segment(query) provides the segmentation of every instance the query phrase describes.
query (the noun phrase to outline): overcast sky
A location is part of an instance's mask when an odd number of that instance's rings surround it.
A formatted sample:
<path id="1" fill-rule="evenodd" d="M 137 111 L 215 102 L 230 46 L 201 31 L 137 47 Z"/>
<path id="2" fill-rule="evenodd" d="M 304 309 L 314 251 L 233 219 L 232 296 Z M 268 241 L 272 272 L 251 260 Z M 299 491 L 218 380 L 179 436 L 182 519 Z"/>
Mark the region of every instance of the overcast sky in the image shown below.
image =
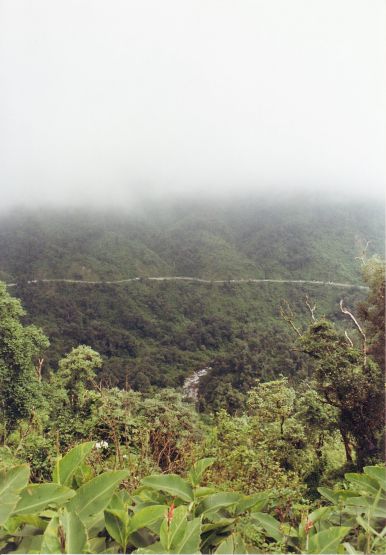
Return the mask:
<path id="1" fill-rule="evenodd" d="M 385 187 L 386 117 L 385 2 L 379 0 L 0 0 L 0 202 L 6 205 L 23 202 L 59 201 L 84 203 L 93 200 L 117 203 L 144 194 L 180 192 L 304 189 L 312 191 L 338 189 L 378 195 Z"/>

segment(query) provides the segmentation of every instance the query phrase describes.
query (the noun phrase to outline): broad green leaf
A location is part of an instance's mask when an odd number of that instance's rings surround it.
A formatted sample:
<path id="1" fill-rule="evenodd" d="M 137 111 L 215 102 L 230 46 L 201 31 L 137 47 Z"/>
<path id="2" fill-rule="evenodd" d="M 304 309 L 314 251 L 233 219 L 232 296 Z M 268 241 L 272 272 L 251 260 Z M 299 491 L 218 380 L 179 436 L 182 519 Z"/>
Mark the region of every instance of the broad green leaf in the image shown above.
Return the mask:
<path id="1" fill-rule="evenodd" d="M 209 496 L 203 499 L 198 506 L 196 511 L 197 515 L 209 512 L 215 511 L 222 508 L 228 507 L 237 503 L 240 501 L 241 495 L 237 493 L 217 493 Z"/>
<path id="2" fill-rule="evenodd" d="M 129 494 L 125 491 L 119 491 L 114 493 L 108 506 L 108 509 L 117 510 L 126 510 L 131 502 L 131 500 Z"/>
<path id="3" fill-rule="evenodd" d="M 345 473 L 345 479 L 350 482 L 350 484 L 354 486 L 356 490 L 360 493 L 368 494 L 372 494 L 376 495 L 380 487 L 377 481 L 373 479 L 369 476 L 363 474 L 353 473 Z"/>
<path id="4" fill-rule="evenodd" d="M 104 510 L 110 502 L 115 489 L 121 481 L 125 479 L 128 475 L 127 471 L 109 471 L 103 473 L 82 485 L 76 492 L 76 494 L 68 505 L 68 510 L 76 512 L 83 521 L 89 516 Z"/>
<path id="5" fill-rule="evenodd" d="M 92 538 L 97 537 L 100 532 L 102 532 L 105 527 L 105 518 L 104 513 L 105 512 L 101 511 L 97 513 L 89 516 L 82 520 L 85 526 L 89 540 Z"/>
<path id="6" fill-rule="evenodd" d="M 64 533 L 65 543 L 65 554 L 72 554 L 83 553 L 87 542 L 87 534 L 84 525 L 76 513 L 65 510 L 59 518 L 60 524 Z"/>
<path id="7" fill-rule="evenodd" d="M 41 547 L 41 552 L 49 554 L 58 553 L 62 553 L 62 545 L 59 536 L 59 520 L 58 516 L 54 516 L 49 522 L 43 535 Z"/>
<path id="8" fill-rule="evenodd" d="M 274 539 L 279 542 L 283 540 L 283 535 L 281 531 L 280 524 L 275 518 L 270 515 L 263 513 L 259 512 L 255 512 L 251 514 L 259 523 L 264 529 L 267 533 L 268 536 Z"/>
<path id="9" fill-rule="evenodd" d="M 315 523 L 318 522 L 323 519 L 327 518 L 331 513 L 332 508 L 330 507 L 320 507 L 311 513 L 310 513 L 308 517 L 309 520 Z"/>
<path id="10" fill-rule="evenodd" d="M 345 542 L 342 544 L 346 550 L 347 553 L 351 555 L 356 555 L 360 554 L 360 552 L 356 551 L 354 547 L 349 543 L 347 542 Z"/>
<path id="11" fill-rule="evenodd" d="M 131 534 L 130 533 L 129 541 L 129 545 L 134 547 L 138 549 L 139 548 L 143 548 L 148 546 L 152 544 L 154 540 L 154 533 L 150 532 L 148 528 L 143 528 Z M 159 536 L 159 528 L 157 534 Z"/>
<path id="12" fill-rule="evenodd" d="M 236 532 L 233 536 L 234 543 L 235 553 L 240 554 L 246 554 L 249 552 L 248 551 L 245 544 L 243 539 L 240 533 Z"/>
<path id="13" fill-rule="evenodd" d="M 318 492 L 324 497 L 334 504 L 337 504 L 339 501 L 339 495 L 333 490 L 329 488 L 323 487 L 318 487 Z"/>
<path id="14" fill-rule="evenodd" d="M 167 506 L 163 505 L 153 505 L 144 508 L 135 513 L 131 518 L 129 524 L 129 534 L 133 533 L 139 529 L 148 527 L 160 520 L 164 517 L 167 511 Z"/>
<path id="15" fill-rule="evenodd" d="M 143 478 L 141 483 L 145 486 L 156 490 L 165 492 L 172 496 L 177 497 L 185 501 L 190 502 L 194 500 L 193 491 L 191 485 L 184 480 L 179 476 L 175 474 L 170 474 L 168 475 L 153 475 Z"/>
<path id="16" fill-rule="evenodd" d="M 370 532 L 369 533 L 374 535 L 375 536 L 379 534 L 373 529 L 369 523 L 364 520 L 361 516 L 357 516 L 357 520 L 358 524 L 363 527 L 366 532 Z"/>
<path id="17" fill-rule="evenodd" d="M 228 527 L 234 523 L 235 522 L 235 518 L 219 518 L 221 519 L 214 521 L 216 522 L 207 523 L 202 525 L 202 532 L 207 532 L 213 530 L 215 530 L 221 528 L 223 529 Z"/>
<path id="18" fill-rule="evenodd" d="M 379 497 L 370 497 L 363 496 L 359 497 L 353 497 L 348 500 L 346 504 L 346 509 L 351 509 L 351 513 L 356 515 L 360 512 L 369 514 L 371 518 L 382 518 L 386 519 L 386 505 L 385 500 L 380 501 Z"/>
<path id="19" fill-rule="evenodd" d="M 243 496 L 237 504 L 235 510 L 235 514 L 241 514 L 247 510 L 251 509 L 255 511 L 260 511 L 264 508 L 267 503 L 269 499 L 269 495 L 265 493 L 256 493 L 256 494 L 245 496 Z"/>
<path id="20" fill-rule="evenodd" d="M 210 487 L 198 487 L 194 489 L 194 493 L 195 499 L 196 499 L 207 496 L 213 494 L 217 492 L 216 488 Z"/>
<path id="21" fill-rule="evenodd" d="M 109 546 L 105 548 L 104 554 L 115 554 L 119 553 L 119 549 L 120 549 L 119 545 L 114 541 L 113 542 L 106 544 Z"/>
<path id="22" fill-rule="evenodd" d="M 76 489 L 78 488 L 87 482 L 93 479 L 95 475 L 92 467 L 84 462 L 78 466 L 73 475 L 73 481 L 76 485 Z"/>
<path id="23" fill-rule="evenodd" d="M 198 486 L 205 472 L 210 466 L 214 464 L 216 458 L 205 458 L 196 462 L 190 470 L 188 476 L 192 485 L 194 486 Z"/>
<path id="24" fill-rule="evenodd" d="M 212 530 L 208 535 L 207 533 L 203 539 L 202 537 L 202 543 L 200 547 L 202 553 L 211 553 L 216 549 L 223 539 L 223 537 L 219 534 L 218 530 Z"/>
<path id="25" fill-rule="evenodd" d="M 37 535 L 33 536 L 29 536 L 24 538 L 18 546 L 18 547 L 13 553 L 27 554 L 42 553 L 49 553 L 41 548 L 42 540 L 43 535 Z"/>
<path id="26" fill-rule="evenodd" d="M 311 529 L 311 533 L 315 533 L 320 531 L 320 521 L 326 519 L 330 516 L 333 509 L 332 507 L 320 507 L 309 514 L 307 518 L 302 520 L 302 521 L 299 525 L 298 532 L 298 536 L 304 539 L 307 534 L 305 526 L 307 521 L 314 523 Z M 288 533 L 284 531 L 284 527 L 282 530 L 286 535 L 294 537 L 295 535 L 293 527 Z"/>
<path id="27" fill-rule="evenodd" d="M 319 487 L 318 490 L 321 495 L 326 498 L 331 502 L 336 505 L 338 505 L 345 502 L 358 494 L 352 490 L 333 490 L 329 488 Z"/>
<path id="28" fill-rule="evenodd" d="M 369 466 L 364 468 L 364 473 L 374 480 L 378 482 L 379 486 L 384 490 L 386 490 L 386 467 L 381 467 Z"/>
<path id="29" fill-rule="evenodd" d="M 227 537 L 224 541 L 220 543 L 215 552 L 217 554 L 246 554 L 247 550 L 244 542 L 242 538 L 238 532 Z"/>
<path id="30" fill-rule="evenodd" d="M 201 526 L 201 518 L 196 518 L 189 521 L 188 520 L 184 535 L 180 542 L 176 543 L 173 547 L 173 553 L 180 554 L 195 554 L 200 552 Z"/>
<path id="31" fill-rule="evenodd" d="M 92 450 L 94 446 L 95 442 L 85 442 L 87 443 L 82 443 L 73 448 L 62 458 L 57 459 L 53 473 L 52 481 L 64 485 L 71 486 L 72 480 L 75 473 Z"/>
<path id="32" fill-rule="evenodd" d="M 339 545 L 343 539 L 350 531 L 350 527 L 345 527 L 341 526 L 339 527 L 332 527 L 328 529 L 318 533 L 310 537 L 309 544 L 308 552 L 311 553 L 326 554 L 337 553 Z"/>
<path id="33" fill-rule="evenodd" d="M 156 554 L 161 555 L 167 553 L 160 542 L 159 541 L 146 547 L 140 548 L 135 551 L 136 554 Z"/>
<path id="34" fill-rule="evenodd" d="M 233 537 L 234 536 L 230 535 L 227 538 L 220 543 L 215 552 L 217 554 L 235 554 Z"/>
<path id="35" fill-rule="evenodd" d="M 89 539 L 88 542 L 88 548 L 87 552 L 95 554 L 100 553 L 106 553 L 106 545 L 105 538 L 103 537 L 94 537 L 96 538 Z"/>
<path id="36" fill-rule="evenodd" d="M 4 530 L 8 533 L 12 535 L 16 535 L 17 531 L 22 525 L 26 524 L 32 526 L 38 530 L 44 531 L 47 525 L 47 521 L 37 515 L 16 515 L 9 518 L 4 526 Z M 56 511 L 54 514 L 56 515 Z"/>
<path id="37" fill-rule="evenodd" d="M 127 510 L 108 509 L 104 511 L 105 518 L 105 522 L 106 528 L 109 534 L 122 548 L 125 552 L 128 542 L 129 532 L 129 516 Z"/>
<path id="38" fill-rule="evenodd" d="M 19 492 L 27 486 L 31 469 L 26 465 L 14 466 L 8 470 L 4 470 L 0 471 L 0 526 L 2 526 L 7 520 L 14 510 L 20 498 Z"/>
<path id="39" fill-rule="evenodd" d="M 187 510 L 186 506 L 180 506 L 175 509 L 170 523 L 166 517 L 161 526 L 160 533 L 160 541 L 167 552 L 173 552 L 182 540 L 187 529 Z"/>
<path id="40" fill-rule="evenodd" d="M 52 483 L 45 483 L 41 484 L 30 484 L 21 491 L 20 495 L 20 499 L 14 511 L 14 514 L 32 514 L 47 508 L 49 505 L 54 504 L 58 506 L 63 506 L 69 499 L 75 495 L 74 491 L 67 487 Z"/>

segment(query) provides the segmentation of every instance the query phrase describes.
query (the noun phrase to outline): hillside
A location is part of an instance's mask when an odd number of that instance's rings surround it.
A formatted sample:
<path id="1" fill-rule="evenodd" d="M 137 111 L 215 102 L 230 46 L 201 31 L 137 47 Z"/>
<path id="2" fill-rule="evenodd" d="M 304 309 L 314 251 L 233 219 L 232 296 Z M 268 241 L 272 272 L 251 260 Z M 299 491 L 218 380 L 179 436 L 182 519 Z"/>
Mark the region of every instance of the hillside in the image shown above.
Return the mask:
<path id="1" fill-rule="evenodd" d="M 157 207 L 151 204 L 142 211 L 125 212 L 97 211 L 54 211 L 16 212 L 2 216 L 0 222 L 0 277 L 6 281 L 29 278 L 123 279 L 127 277 L 181 275 L 213 279 L 242 278 L 272 278 L 317 279 L 358 283 L 360 279 L 360 269 L 354 258 L 360 254 L 366 241 L 370 241 L 370 252 L 383 252 L 384 222 L 382 205 L 302 200 L 274 203 L 256 199 L 251 201 L 227 202 L 200 202 Z"/>
<path id="2" fill-rule="evenodd" d="M 14 282 L 0 283 L 0 476 L 3 504 L 1 525 L 3 552 L 188 553 L 301 553 L 338 552 L 385 553 L 381 492 L 385 479 L 383 462 L 384 401 L 384 263 L 374 257 L 361 266 L 364 280 L 350 256 L 362 235 L 374 234 L 371 245 L 383 243 L 370 212 L 343 215 L 342 210 L 314 213 L 311 221 L 271 210 L 271 219 L 252 227 L 251 211 L 237 207 L 237 222 L 228 217 L 220 221 L 219 212 L 176 217 L 161 211 L 134 221 L 132 215 L 107 217 L 100 214 L 26 214 L 2 220 L 3 272 Z M 220 275 L 228 265 L 248 277 L 247 259 L 255 277 L 262 274 L 257 252 L 265 251 L 267 281 Z M 168 278 L 137 277 L 114 283 L 125 267 L 139 273 L 149 267 Z M 339 308 L 340 299 L 359 317 L 364 330 L 361 335 Z M 173 279 L 171 258 L 175 271 L 194 273 L 193 255 L 205 278 Z M 329 261 L 340 252 L 335 274 Z M 213 222 L 210 235 L 203 223 Z M 169 543 L 170 536 L 184 543 Z M 320 226 L 320 235 L 310 232 Z"/>
<path id="3" fill-rule="evenodd" d="M 41 326 L 50 339 L 51 346 L 46 355 L 45 368 L 56 368 L 58 360 L 73 347 L 80 343 L 89 344 L 103 355 L 104 364 L 99 377 L 122 387 L 127 385 L 146 392 L 150 387 L 181 386 L 185 377 L 194 370 L 209 365 L 219 356 L 231 358 L 244 349 L 266 353 L 252 376 L 267 379 L 280 375 L 300 375 L 308 371 L 295 356 L 288 357 L 293 337 L 280 317 L 279 306 L 282 299 L 290 301 L 300 319 L 306 317 L 305 294 L 317 301 L 319 313 L 340 321 L 339 301 L 342 295 L 351 307 L 364 296 L 364 292 L 354 288 L 336 288 L 331 285 L 256 283 L 234 284 L 210 284 L 166 281 L 162 282 L 143 280 L 117 285 L 102 284 L 27 283 L 28 279 L 110 280 L 151 276 L 188 276 L 224 280 L 241 278 L 296 279 L 346 282 L 354 285 L 361 283 L 359 257 L 366 241 L 370 241 L 369 254 L 383 251 L 383 214 L 380 206 L 330 203 L 269 203 L 256 200 L 247 204 L 244 200 L 237 203 L 177 205 L 157 209 L 153 206 L 133 213 L 51 211 L 15 213 L 2 216 L 0 227 L 0 275 L 3 280 L 19 284 L 8 291 L 22 299 L 30 321 Z"/>

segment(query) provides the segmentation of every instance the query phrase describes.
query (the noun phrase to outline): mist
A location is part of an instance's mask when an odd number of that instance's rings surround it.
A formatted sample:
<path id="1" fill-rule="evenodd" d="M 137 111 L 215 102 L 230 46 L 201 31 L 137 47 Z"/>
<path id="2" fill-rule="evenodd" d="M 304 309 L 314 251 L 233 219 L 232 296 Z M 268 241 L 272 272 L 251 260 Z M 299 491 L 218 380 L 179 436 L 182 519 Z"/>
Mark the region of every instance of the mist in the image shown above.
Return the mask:
<path id="1" fill-rule="evenodd" d="M 381 198 L 385 187 L 386 170 L 384 159 L 386 149 L 385 8 L 383 0 L 184 0 L 109 0 L 0 0 L 0 172 L 1 208 L 48 205 L 121 207 L 151 201 L 264 194 L 276 199 L 290 194 L 329 195 Z"/>

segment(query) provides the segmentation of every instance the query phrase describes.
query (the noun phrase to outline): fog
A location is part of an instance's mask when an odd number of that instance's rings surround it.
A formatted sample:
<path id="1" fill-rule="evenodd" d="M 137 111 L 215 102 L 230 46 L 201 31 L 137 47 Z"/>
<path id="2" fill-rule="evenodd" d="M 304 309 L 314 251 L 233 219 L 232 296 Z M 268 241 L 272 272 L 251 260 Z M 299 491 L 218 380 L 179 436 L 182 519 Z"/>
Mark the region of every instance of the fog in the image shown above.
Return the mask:
<path id="1" fill-rule="evenodd" d="M 380 196 L 385 187 L 386 117 L 386 96 L 385 5 L 383 0 L 33 0 L 0 0 L 0 206 L 53 204 L 123 206 L 140 200 L 189 196 L 268 193 L 272 196 L 304 191 L 310 194 L 333 193 L 372 197 Z"/>

